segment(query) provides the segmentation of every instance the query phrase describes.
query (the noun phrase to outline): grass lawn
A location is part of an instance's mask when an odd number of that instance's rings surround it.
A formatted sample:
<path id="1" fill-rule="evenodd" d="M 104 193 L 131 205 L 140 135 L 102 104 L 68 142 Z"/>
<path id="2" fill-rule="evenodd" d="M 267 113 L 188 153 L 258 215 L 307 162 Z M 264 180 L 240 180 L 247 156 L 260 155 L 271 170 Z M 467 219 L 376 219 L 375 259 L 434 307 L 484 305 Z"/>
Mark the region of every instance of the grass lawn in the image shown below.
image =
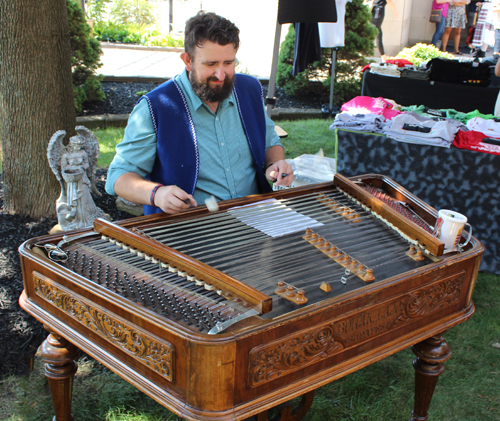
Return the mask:
<path id="1" fill-rule="evenodd" d="M 334 158 L 335 154 L 335 139 L 334 134 L 329 128 L 331 120 L 314 119 L 309 120 L 287 121 L 280 121 L 279 126 L 288 133 L 288 137 L 282 139 L 282 143 L 285 149 L 285 154 L 286 158 L 294 158 L 303 154 L 315 154 L 322 148 L 325 156 Z M 98 167 L 108 167 L 113 158 L 116 144 L 120 142 L 123 137 L 124 132 L 124 128 L 109 128 L 107 129 L 98 129 L 93 131 L 99 141 L 100 147 L 100 157 L 98 160 Z"/>

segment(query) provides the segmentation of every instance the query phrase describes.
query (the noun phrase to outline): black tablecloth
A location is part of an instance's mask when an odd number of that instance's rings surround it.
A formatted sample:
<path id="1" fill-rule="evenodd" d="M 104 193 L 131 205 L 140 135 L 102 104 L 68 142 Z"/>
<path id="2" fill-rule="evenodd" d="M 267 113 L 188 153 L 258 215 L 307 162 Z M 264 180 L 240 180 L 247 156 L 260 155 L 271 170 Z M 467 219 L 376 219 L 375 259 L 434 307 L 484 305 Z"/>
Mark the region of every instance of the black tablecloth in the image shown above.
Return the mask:
<path id="1" fill-rule="evenodd" d="M 344 130 L 337 130 L 338 143 L 337 164 L 337 172 L 345 176 L 352 176 L 373 173 L 386 175 L 436 209 L 451 209 L 466 215 L 473 229 L 473 235 L 485 245 L 485 251 L 480 270 L 500 274 L 500 193 L 499 180 L 500 156 L 454 148 L 449 148 L 403 143 L 375 134 L 356 133 Z"/>
<path id="2" fill-rule="evenodd" d="M 397 78 L 375 74 L 365 71 L 363 77 L 363 82 L 361 96 L 381 97 L 393 100 L 402 106 L 421 105 L 436 109 L 453 109 L 463 112 L 478 110 L 484 114 L 493 114 L 496 100 L 500 89 L 470 85 L 406 78 Z"/>

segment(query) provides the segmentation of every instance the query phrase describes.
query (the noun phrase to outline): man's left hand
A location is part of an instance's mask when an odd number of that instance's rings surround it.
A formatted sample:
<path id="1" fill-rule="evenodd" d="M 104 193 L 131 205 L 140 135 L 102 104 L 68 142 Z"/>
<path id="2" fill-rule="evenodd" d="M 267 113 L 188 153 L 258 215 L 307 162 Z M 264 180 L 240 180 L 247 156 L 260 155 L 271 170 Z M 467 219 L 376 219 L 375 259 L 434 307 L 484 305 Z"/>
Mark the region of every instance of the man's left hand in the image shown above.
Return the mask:
<path id="1" fill-rule="evenodd" d="M 266 170 L 266 176 L 269 180 L 273 182 L 278 186 L 289 186 L 293 182 L 294 178 L 293 171 L 291 165 L 284 160 L 280 160 L 270 165 Z"/>

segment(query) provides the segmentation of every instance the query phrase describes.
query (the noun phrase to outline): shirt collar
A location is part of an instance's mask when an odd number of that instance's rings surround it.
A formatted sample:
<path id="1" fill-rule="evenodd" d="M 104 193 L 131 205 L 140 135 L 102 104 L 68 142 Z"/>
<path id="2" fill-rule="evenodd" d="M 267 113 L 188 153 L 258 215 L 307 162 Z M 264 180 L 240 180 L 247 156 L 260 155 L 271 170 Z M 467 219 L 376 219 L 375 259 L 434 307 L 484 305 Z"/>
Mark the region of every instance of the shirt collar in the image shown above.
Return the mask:
<path id="1" fill-rule="evenodd" d="M 197 111 L 200 107 L 204 105 L 206 106 L 196 94 L 193 89 L 193 88 L 189 79 L 188 73 L 185 68 L 184 71 L 179 75 L 175 77 L 175 81 L 179 83 L 184 93 L 188 98 L 192 105 L 194 110 Z M 219 104 L 219 108 L 223 108 L 229 105 L 234 105 L 235 103 L 234 88 L 229 97 L 224 100 Z"/>

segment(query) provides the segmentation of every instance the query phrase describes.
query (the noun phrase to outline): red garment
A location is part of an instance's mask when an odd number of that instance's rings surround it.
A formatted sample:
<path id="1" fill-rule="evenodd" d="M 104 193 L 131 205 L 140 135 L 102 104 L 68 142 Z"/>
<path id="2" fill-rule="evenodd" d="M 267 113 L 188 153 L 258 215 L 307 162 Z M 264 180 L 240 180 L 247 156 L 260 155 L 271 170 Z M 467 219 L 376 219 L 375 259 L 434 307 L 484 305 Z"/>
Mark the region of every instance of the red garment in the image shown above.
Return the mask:
<path id="1" fill-rule="evenodd" d="M 458 130 L 458 131 L 454 139 L 453 145 L 458 148 L 487 153 L 498 155 L 500 155 L 500 145 L 495 145 L 481 142 L 485 137 L 484 133 L 476 131 L 468 131 Z"/>
<path id="2" fill-rule="evenodd" d="M 414 64 L 404 59 L 390 59 L 385 61 L 385 63 L 391 64 L 395 64 L 399 67 L 403 67 L 406 65 L 412 65 Z M 362 68 L 362 72 L 363 72 L 370 69 L 370 65 L 366 65 Z"/>
<path id="3" fill-rule="evenodd" d="M 405 59 L 389 59 L 385 61 L 385 62 L 389 64 L 397 64 L 398 67 L 403 67 L 406 65 L 413 65 L 413 63 Z"/>

